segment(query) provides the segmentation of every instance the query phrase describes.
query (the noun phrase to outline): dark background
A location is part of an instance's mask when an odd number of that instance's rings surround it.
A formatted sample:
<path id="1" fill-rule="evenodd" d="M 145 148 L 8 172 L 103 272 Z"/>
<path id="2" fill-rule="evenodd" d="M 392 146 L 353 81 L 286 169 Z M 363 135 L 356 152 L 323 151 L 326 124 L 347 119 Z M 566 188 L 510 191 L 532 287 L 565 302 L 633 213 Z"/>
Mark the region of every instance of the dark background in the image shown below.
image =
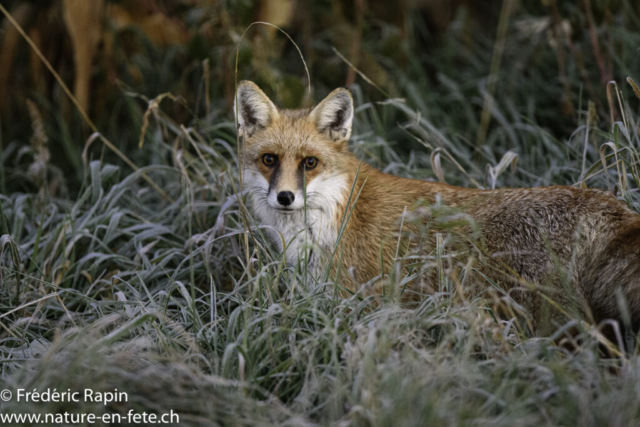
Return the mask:
<path id="1" fill-rule="evenodd" d="M 401 96 L 452 134 L 459 134 L 481 147 L 498 124 L 494 119 L 483 124 L 481 114 L 487 96 L 493 94 L 497 103 L 512 113 L 550 131 L 557 138 L 567 138 L 578 127 L 590 100 L 604 130 L 609 130 L 611 117 L 619 121 L 618 111 L 611 111 L 606 98 L 606 82 L 615 79 L 621 84 L 640 67 L 639 3 L 626 0 L 535 1 L 461 0 L 346 1 L 274 0 L 213 1 L 201 0 L 95 0 L 37 1 L 15 0 L 2 2 L 77 97 L 96 127 L 138 166 L 164 161 L 147 148 L 137 149 L 148 100 L 164 93 L 172 93 L 161 102 L 162 111 L 177 124 L 205 126 L 230 121 L 235 77 L 236 47 L 244 30 L 254 21 L 269 21 L 287 31 L 302 51 L 311 75 L 312 95 L 304 91 L 308 83 L 302 62 L 293 44 L 273 27 L 252 26 L 240 46 L 237 79 L 253 79 L 282 107 L 297 107 L 311 104 L 336 87 L 359 83 L 363 102 Z M 4 16 L 0 32 L 0 165 L 0 189 L 3 193 L 37 190 L 39 177 L 27 172 L 33 163 L 44 162 L 53 195 L 67 190 L 75 195 L 83 180 L 82 149 L 92 132 L 52 74 Z M 93 144 L 87 155 L 120 164 L 121 160 L 99 144 Z M 332 49 L 338 50 L 388 95 L 365 82 Z M 37 158 L 37 144 L 46 144 L 48 152 Z M 385 131 L 393 133 L 394 117 L 384 119 L 393 126 Z M 464 102 L 468 107 L 463 114 L 456 102 Z M 42 143 L 32 137 L 40 129 Z"/>

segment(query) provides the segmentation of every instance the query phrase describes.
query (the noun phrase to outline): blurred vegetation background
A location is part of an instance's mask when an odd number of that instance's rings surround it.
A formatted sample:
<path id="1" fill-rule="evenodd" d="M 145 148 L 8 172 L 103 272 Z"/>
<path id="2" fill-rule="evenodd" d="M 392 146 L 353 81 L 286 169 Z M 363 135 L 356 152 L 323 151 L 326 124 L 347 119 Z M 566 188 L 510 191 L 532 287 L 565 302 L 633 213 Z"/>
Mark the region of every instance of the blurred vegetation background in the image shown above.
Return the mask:
<path id="1" fill-rule="evenodd" d="M 126 405 L 85 402 L 72 408 L 80 413 L 162 412 L 171 409 L 181 414 L 181 425 L 292 425 L 379 426 L 452 425 L 531 426 L 552 425 L 617 426 L 640 425 L 640 362 L 637 345 L 608 342 L 589 318 L 573 314 L 550 338 L 532 337 L 526 316 L 499 284 L 487 282 L 487 291 L 470 297 L 461 284 L 476 255 L 461 263 L 454 234 L 419 257 L 398 257 L 398 268 L 382 279 L 391 293 L 372 297 L 365 288 L 349 298 L 340 298 L 330 277 L 310 283 L 306 270 L 288 264 L 263 236 L 249 232 L 240 187 L 236 132 L 231 110 L 235 79 L 254 79 L 280 107 L 300 107 L 315 103 L 337 86 L 350 86 L 357 104 L 350 147 L 362 160 L 395 175 L 478 188 L 578 185 L 609 190 L 640 213 L 640 90 L 632 84 L 640 81 L 640 3 L 636 0 L 321 0 L 114 0 L 0 0 L 34 45 L 34 49 L 5 15 L 0 16 L 0 382 L 4 388 L 126 390 L 132 400 Z M 0 412 L 58 413 L 71 410 L 66 402 L 27 404 L 0 401 Z M 399 295 L 408 283 L 438 277 L 417 307 L 400 304 Z M 278 30 L 255 21 L 271 22 L 286 31 L 300 48 L 310 72 L 312 93 L 296 47 Z M 459 226 L 458 214 L 437 206 L 439 227 Z M 419 266 L 419 273 L 396 274 L 404 266 Z M 59 81 L 70 88 L 81 109 L 77 109 Z M 40 52 L 61 80 L 39 59 Z M 567 287 L 574 275 L 562 271 Z M 517 313 L 510 319 L 496 313 Z"/>
<path id="2" fill-rule="evenodd" d="M 139 166 L 160 162 L 151 144 L 138 149 L 143 117 L 150 100 L 166 92 L 175 96 L 162 98 L 161 110 L 177 124 L 207 126 L 229 119 L 234 90 L 236 47 L 244 31 L 254 21 L 265 21 L 283 28 L 300 47 L 311 75 L 313 93 L 307 93 L 304 66 L 293 44 L 273 27 L 252 26 L 240 46 L 237 78 L 255 80 L 281 107 L 299 107 L 313 103 L 335 87 L 360 83 L 364 101 L 382 101 L 388 97 L 365 81 L 335 53 L 334 48 L 391 97 L 406 97 L 406 102 L 426 114 L 436 110 L 438 126 L 469 139 L 469 143 L 481 148 L 500 123 L 491 113 L 494 103 L 507 109 L 514 119 L 535 123 L 559 138 L 570 136 L 583 119 L 578 112 L 592 102 L 591 112 L 602 119 L 620 120 L 608 105 L 606 86 L 611 79 L 621 82 L 640 68 L 640 32 L 640 3 L 629 0 L 530 1 L 506 0 L 404 0 L 396 2 L 371 1 L 251 0 L 229 1 L 199 0 L 2 0 L 4 5 L 69 87 L 100 132 Z M 4 16 L 0 30 L 0 192 L 35 191 L 44 172 L 52 195 L 68 190 L 75 195 L 83 182 L 82 152 L 91 131 L 60 85 L 13 25 Z M 121 159 L 94 143 L 86 155 L 121 165 Z M 414 142 L 399 130 L 387 129 L 407 151 Z"/>

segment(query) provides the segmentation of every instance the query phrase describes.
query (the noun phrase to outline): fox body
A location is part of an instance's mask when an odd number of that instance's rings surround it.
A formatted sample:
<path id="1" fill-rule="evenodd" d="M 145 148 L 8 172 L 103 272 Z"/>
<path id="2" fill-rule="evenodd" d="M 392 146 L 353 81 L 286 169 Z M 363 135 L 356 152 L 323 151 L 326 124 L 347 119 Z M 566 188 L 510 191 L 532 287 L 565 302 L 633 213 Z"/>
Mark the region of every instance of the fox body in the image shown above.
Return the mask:
<path id="1" fill-rule="evenodd" d="M 416 223 L 430 222 L 434 231 L 438 222 L 432 207 L 444 205 L 456 210 L 461 232 L 471 234 L 477 231 L 481 237 L 470 244 L 485 261 L 476 267 L 485 275 L 515 290 L 524 283 L 552 284 L 571 283 L 571 293 L 558 287 L 554 300 L 566 307 L 576 303 L 597 321 L 609 318 L 620 320 L 620 294 L 625 297 L 635 327 L 640 326 L 640 217 L 611 195 L 599 190 L 562 186 L 518 189 L 479 190 L 392 176 L 360 162 L 347 148 L 354 112 L 353 100 L 348 89 L 336 89 L 314 109 L 279 110 L 254 83 L 244 81 L 238 87 L 236 108 L 240 132 L 244 137 L 243 162 L 243 182 L 252 199 L 253 212 L 291 263 L 296 263 L 306 244 L 314 247 L 308 260 L 311 270 L 319 274 L 331 262 L 348 272 L 347 287 L 356 288 L 390 271 L 400 248 L 399 232 L 416 233 Z M 544 315 L 539 299 L 532 293 L 514 291 L 516 298 L 539 319 Z"/>

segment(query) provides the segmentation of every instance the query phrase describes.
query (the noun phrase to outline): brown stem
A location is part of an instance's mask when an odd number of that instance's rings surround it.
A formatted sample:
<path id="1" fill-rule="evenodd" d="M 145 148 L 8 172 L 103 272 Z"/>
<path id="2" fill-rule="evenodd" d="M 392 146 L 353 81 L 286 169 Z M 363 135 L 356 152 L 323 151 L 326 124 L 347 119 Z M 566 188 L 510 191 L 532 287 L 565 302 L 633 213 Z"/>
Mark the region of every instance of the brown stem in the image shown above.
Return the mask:
<path id="1" fill-rule="evenodd" d="M 362 27 L 365 5 L 365 0 L 354 0 L 356 16 L 355 29 L 355 34 L 353 39 L 351 56 L 353 64 L 357 66 L 360 53 L 362 34 Z M 356 74 L 354 68 L 349 68 L 345 84 L 348 87 L 355 82 Z"/>
<path id="2" fill-rule="evenodd" d="M 582 80 L 592 100 L 597 104 L 598 110 L 600 114 L 606 115 L 606 111 L 602 105 L 588 76 L 584 62 L 582 57 L 580 53 L 573 43 L 571 39 L 570 35 L 565 33 L 567 45 L 576 62 L 576 66 L 580 74 Z"/>
<path id="3" fill-rule="evenodd" d="M 601 80 L 602 84 L 606 85 L 611 79 L 607 75 L 604 58 L 602 56 L 599 45 L 595 28 L 595 22 L 593 17 L 592 8 L 589 0 L 583 0 L 583 3 L 585 10 L 591 42 L 593 46 L 594 52 L 600 73 Z"/>
<path id="4" fill-rule="evenodd" d="M 551 12 L 553 22 L 551 26 L 553 37 L 557 45 L 556 52 L 559 70 L 559 78 L 563 87 L 563 100 L 562 98 L 563 113 L 569 115 L 573 115 L 575 111 L 571 99 L 571 88 L 566 75 L 566 53 L 563 44 L 564 43 L 560 33 L 563 31 L 561 27 L 562 23 L 562 20 L 558 9 L 556 0 L 550 0 Z"/>

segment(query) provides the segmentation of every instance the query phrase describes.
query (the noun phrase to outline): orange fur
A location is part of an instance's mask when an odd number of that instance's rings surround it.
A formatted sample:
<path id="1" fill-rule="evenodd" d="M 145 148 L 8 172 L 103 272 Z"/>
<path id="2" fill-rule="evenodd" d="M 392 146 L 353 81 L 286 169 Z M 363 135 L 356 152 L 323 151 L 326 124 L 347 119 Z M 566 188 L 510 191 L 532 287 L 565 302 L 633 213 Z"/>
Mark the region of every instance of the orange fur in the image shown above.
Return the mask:
<path id="1" fill-rule="evenodd" d="M 392 176 L 361 163 L 347 148 L 353 110 L 350 94 L 344 89 L 332 92 L 315 110 L 277 110 L 257 86 L 244 81 L 238 89 L 242 97 L 239 110 L 241 132 L 246 135 L 243 155 L 248 186 L 254 198 L 255 211 L 262 222 L 279 229 L 293 242 L 300 238 L 295 232 L 298 227 L 318 249 L 313 267 L 320 271 L 330 262 L 340 266 L 343 282 L 353 290 L 374 278 L 391 272 L 399 249 L 401 255 L 412 249 L 433 246 L 433 235 L 440 230 L 447 236 L 459 235 L 458 244 L 452 237 L 446 242 L 479 258 L 476 270 L 513 290 L 512 295 L 531 312 L 539 325 L 554 316 L 546 312 L 537 292 L 528 290 L 526 284 L 552 285 L 556 289 L 552 297 L 565 310 L 575 307 L 589 311 L 597 321 L 607 318 L 621 319 L 616 294 L 618 288 L 627 299 L 635 327 L 640 326 L 640 217 L 611 195 L 598 190 L 586 190 L 563 186 L 518 189 L 478 190 Z M 291 191 L 304 198 L 303 180 L 306 185 L 308 214 L 314 222 L 303 223 L 297 210 L 279 212 L 276 198 L 279 191 Z M 265 153 L 278 156 L 278 168 L 264 166 L 261 159 Z M 310 156 L 318 159 L 318 166 L 311 170 L 300 169 L 301 162 Z M 452 209 L 446 222 L 438 217 L 442 205 Z M 337 240 L 343 218 L 351 215 L 338 244 Z M 418 236 L 425 225 L 428 229 L 426 241 L 420 246 Z M 288 248 L 287 257 L 294 262 L 301 245 L 295 245 L 295 252 Z M 561 288 L 564 282 L 571 284 L 570 293 Z M 478 276 L 468 284 L 483 282 Z M 336 257 L 330 259 L 337 244 Z"/>

